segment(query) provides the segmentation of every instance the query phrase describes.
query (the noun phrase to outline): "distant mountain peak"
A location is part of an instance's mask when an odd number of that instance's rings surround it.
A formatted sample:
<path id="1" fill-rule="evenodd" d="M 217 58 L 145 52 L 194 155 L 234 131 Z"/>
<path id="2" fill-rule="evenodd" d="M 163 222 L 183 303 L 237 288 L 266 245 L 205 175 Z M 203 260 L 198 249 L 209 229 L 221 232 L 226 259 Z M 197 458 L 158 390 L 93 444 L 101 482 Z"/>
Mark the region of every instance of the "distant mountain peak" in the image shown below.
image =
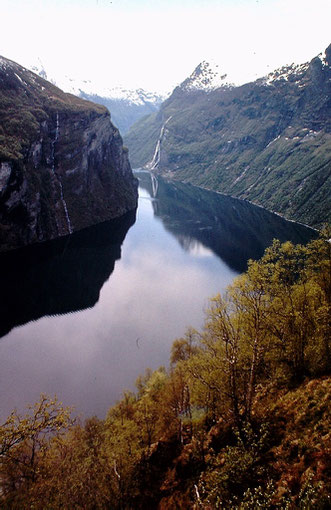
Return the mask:
<path id="1" fill-rule="evenodd" d="M 39 57 L 28 64 L 27 68 L 45 79 L 47 79 L 52 83 L 64 91 L 81 97 L 86 96 L 96 96 L 107 99 L 122 101 L 132 105 L 154 104 L 157 106 L 166 98 L 164 95 L 151 91 L 147 91 L 141 88 L 133 89 L 129 89 L 123 86 L 111 86 L 111 84 L 101 84 L 92 79 L 81 79 L 67 75 L 53 76 L 47 71 Z"/>
<path id="2" fill-rule="evenodd" d="M 158 110 L 159 106 L 167 97 L 161 93 L 145 90 L 140 87 L 132 89 L 122 86 L 98 80 L 93 76 L 90 78 L 80 78 L 76 76 L 62 73 L 55 75 L 44 66 L 40 58 L 38 57 L 27 63 L 27 68 L 43 78 L 48 80 L 54 85 L 66 92 L 90 101 L 106 106 L 111 113 L 113 123 L 117 126 L 122 134 L 128 131 L 132 124 L 142 117 Z"/>
<path id="3" fill-rule="evenodd" d="M 57 80 L 60 87 L 64 90 L 78 96 L 86 95 L 93 96 L 98 96 L 103 98 L 121 101 L 125 101 L 127 104 L 142 105 L 150 103 L 158 105 L 166 98 L 155 92 L 147 91 L 141 88 L 133 89 L 128 89 L 123 86 L 117 86 L 101 85 L 90 80 L 82 80 L 74 79 L 66 76 Z"/>
<path id="4" fill-rule="evenodd" d="M 227 81 L 227 74 L 222 72 L 219 67 L 216 63 L 204 60 L 198 65 L 190 76 L 181 84 L 181 88 L 187 91 L 201 90 L 208 91 L 214 90 L 223 87 L 228 88 L 233 85 Z"/>

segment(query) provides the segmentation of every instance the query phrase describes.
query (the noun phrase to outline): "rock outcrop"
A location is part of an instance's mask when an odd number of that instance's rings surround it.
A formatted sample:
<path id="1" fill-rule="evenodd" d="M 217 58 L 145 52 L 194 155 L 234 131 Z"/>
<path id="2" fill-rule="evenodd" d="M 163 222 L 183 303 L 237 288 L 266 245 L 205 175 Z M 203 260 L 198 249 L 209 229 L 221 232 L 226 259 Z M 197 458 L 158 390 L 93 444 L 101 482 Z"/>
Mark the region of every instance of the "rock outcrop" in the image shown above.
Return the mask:
<path id="1" fill-rule="evenodd" d="M 66 235 L 94 224 L 120 216 L 137 206 L 137 185 L 132 173 L 127 153 L 118 130 L 112 125 L 109 113 L 106 108 L 65 93 L 45 80 L 15 63 L 0 56 L 0 250 L 6 250 Z"/>

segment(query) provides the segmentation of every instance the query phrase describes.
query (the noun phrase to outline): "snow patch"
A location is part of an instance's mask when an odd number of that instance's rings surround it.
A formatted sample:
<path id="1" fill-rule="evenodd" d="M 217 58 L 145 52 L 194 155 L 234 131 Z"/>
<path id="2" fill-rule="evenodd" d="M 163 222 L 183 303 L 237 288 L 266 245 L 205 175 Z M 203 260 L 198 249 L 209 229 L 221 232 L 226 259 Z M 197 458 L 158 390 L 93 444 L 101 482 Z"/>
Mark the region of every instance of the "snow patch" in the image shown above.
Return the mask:
<path id="1" fill-rule="evenodd" d="M 21 83 L 24 83 L 20 76 L 16 73 L 14 73 L 17 78 L 18 78 Z"/>
<path id="2" fill-rule="evenodd" d="M 249 170 L 250 166 L 247 166 L 243 171 L 235 180 L 233 183 L 233 186 L 243 178 L 248 170 Z"/>
<path id="3" fill-rule="evenodd" d="M 8 63 L 4 58 L 0 56 L 0 68 L 3 68 L 1 69 L 6 70 L 8 67 Z"/>
<path id="4" fill-rule="evenodd" d="M 233 86 L 233 84 L 227 81 L 227 74 L 221 72 L 218 64 L 212 63 L 206 61 L 202 61 L 195 69 L 188 79 L 186 79 L 180 86 L 183 90 L 190 91 L 200 90 L 209 91 L 215 90 L 219 88 L 229 88 Z"/>
<path id="5" fill-rule="evenodd" d="M 267 148 L 272 144 L 279 139 L 281 135 L 278 135 L 278 136 L 271 141 L 270 141 L 266 147 Z"/>
<path id="6" fill-rule="evenodd" d="M 272 85 L 278 82 L 285 81 L 290 81 L 302 87 L 304 84 L 300 83 L 309 66 L 309 62 L 302 64 L 297 64 L 293 63 L 282 67 L 273 71 L 266 76 L 257 80 L 259 82 L 264 85 Z"/>
<path id="7" fill-rule="evenodd" d="M 327 65 L 326 58 L 326 54 L 325 50 L 319 54 L 318 57 L 321 61 L 323 65 Z"/>

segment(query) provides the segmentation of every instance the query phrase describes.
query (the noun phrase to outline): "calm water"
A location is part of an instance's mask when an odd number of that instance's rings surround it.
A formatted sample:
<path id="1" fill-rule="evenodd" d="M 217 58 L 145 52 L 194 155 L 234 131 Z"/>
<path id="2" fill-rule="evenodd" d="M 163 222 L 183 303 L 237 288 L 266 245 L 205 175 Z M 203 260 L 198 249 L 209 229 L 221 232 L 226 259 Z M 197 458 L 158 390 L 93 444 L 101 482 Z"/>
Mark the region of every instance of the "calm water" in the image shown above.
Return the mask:
<path id="1" fill-rule="evenodd" d="M 104 418 L 107 409 L 118 399 L 125 388 L 133 388 L 135 379 L 148 367 L 154 368 L 167 364 L 173 340 L 183 334 L 189 325 L 200 328 L 209 297 L 223 291 L 236 275 L 245 270 L 248 258 L 259 258 L 274 237 L 304 243 L 313 236 L 314 232 L 247 203 L 179 183 L 171 183 L 152 177 L 146 172 L 139 172 L 140 194 L 138 211 L 121 219 L 94 227 L 60 240 L 5 254 L 0 257 L 0 278 L 1 284 L 0 315 L 0 417 L 5 418 L 14 407 L 21 411 L 26 404 L 35 402 L 42 392 L 57 396 L 66 404 L 71 405 L 84 416 L 95 414 Z"/>

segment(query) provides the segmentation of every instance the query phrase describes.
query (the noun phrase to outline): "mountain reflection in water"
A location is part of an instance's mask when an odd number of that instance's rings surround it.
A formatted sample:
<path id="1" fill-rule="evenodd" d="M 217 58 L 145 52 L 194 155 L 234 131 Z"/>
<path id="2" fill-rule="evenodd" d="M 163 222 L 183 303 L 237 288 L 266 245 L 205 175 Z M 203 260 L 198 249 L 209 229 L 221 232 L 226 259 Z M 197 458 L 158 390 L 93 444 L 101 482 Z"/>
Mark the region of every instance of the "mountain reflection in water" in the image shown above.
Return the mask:
<path id="1" fill-rule="evenodd" d="M 9 252 L 0 255 L 0 279 L 1 283 L 0 306 L 0 337 L 6 334 L 14 327 L 47 315 L 64 314 L 92 307 L 97 303 L 102 286 L 114 270 L 115 263 L 121 256 L 121 246 L 130 227 L 134 224 L 136 211 L 128 213 L 120 218 L 98 224 L 60 239 L 30 246 L 22 249 Z"/>
<path id="2" fill-rule="evenodd" d="M 247 268 L 247 263 L 249 259 L 257 260 L 263 255 L 264 251 L 272 242 L 275 237 L 283 242 L 290 240 L 295 244 L 306 243 L 313 238 L 317 237 L 317 233 L 309 227 L 288 221 L 283 218 L 260 207 L 252 205 L 248 202 L 179 182 L 166 180 L 142 171 L 136 173 L 141 186 L 154 198 L 153 207 L 155 215 L 160 217 L 167 230 L 173 234 L 184 249 L 189 251 L 200 250 L 202 245 L 214 253 L 236 272 L 244 272 Z"/>
<path id="3" fill-rule="evenodd" d="M 134 381 L 148 367 L 155 368 L 167 364 L 173 340 L 183 335 L 188 326 L 201 328 L 209 298 L 219 292 L 223 292 L 232 279 L 246 268 L 248 258 L 259 258 L 274 237 L 304 243 L 317 234 L 313 230 L 288 222 L 262 209 L 234 199 L 176 182 L 170 182 L 139 171 L 140 195 L 136 223 L 134 213 L 108 223 L 101 224 L 63 239 L 0 255 L 1 294 L 0 299 L 0 418 L 4 419 L 15 406 L 21 412 L 25 405 L 36 401 L 41 393 L 56 394 L 65 405 L 71 405 L 84 416 L 96 415 L 101 418 L 126 388 L 134 389 Z"/>

